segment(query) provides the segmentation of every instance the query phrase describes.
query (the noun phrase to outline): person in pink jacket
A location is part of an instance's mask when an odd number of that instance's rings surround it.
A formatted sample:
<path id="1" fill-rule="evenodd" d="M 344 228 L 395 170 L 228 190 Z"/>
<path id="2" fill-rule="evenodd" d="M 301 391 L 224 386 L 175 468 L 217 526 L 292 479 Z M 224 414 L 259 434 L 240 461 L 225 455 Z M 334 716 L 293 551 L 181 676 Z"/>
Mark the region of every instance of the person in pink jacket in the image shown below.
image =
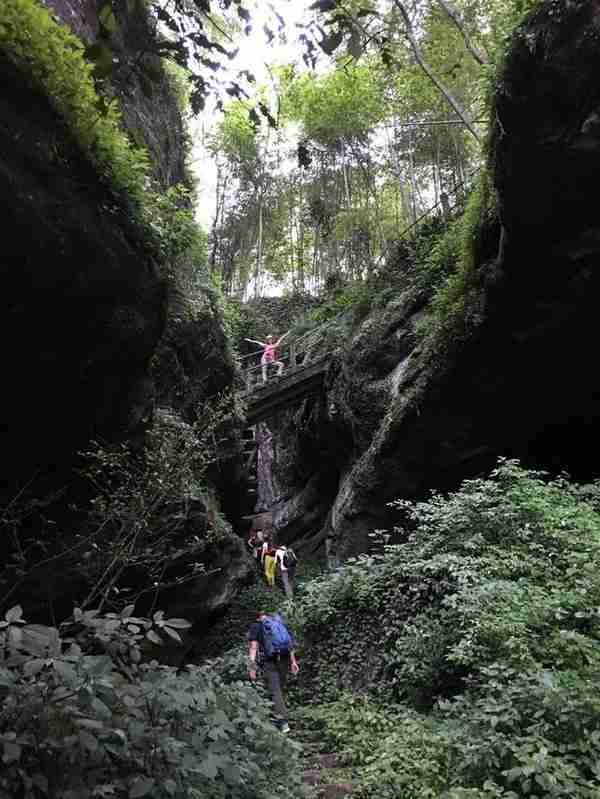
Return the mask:
<path id="1" fill-rule="evenodd" d="M 273 342 L 273 336 L 269 334 L 266 338 L 266 342 L 262 342 L 246 338 L 246 341 L 257 344 L 263 348 L 263 352 L 261 357 L 262 377 L 263 383 L 267 383 L 267 373 L 269 364 L 277 365 L 277 376 L 280 376 L 284 368 L 284 363 L 277 358 L 276 350 L 283 340 L 289 334 L 289 330 L 275 342 Z"/>

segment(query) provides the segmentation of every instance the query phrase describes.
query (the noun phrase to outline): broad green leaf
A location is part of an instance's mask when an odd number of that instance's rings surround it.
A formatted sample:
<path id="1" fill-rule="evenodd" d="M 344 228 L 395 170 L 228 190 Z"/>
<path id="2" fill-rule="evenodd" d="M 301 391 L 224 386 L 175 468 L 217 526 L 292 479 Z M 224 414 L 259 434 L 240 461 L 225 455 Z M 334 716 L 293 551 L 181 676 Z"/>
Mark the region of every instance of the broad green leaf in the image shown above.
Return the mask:
<path id="1" fill-rule="evenodd" d="M 22 630 L 22 648 L 29 653 L 40 656 L 52 656 L 60 654 L 60 638 L 58 632 L 55 628 L 36 624 L 27 624 Z"/>
<path id="2" fill-rule="evenodd" d="M 217 775 L 218 771 L 218 767 L 216 759 L 210 755 L 198 765 L 198 770 L 203 774 L 209 779 L 214 779 Z"/>
<path id="3" fill-rule="evenodd" d="M 43 669 L 46 664 L 46 659 L 32 659 L 25 663 L 23 671 L 25 676 L 29 677 L 33 676 L 38 673 Z"/>
<path id="4" fill-rule="evenodd" d="M 178 642 L 178 643 L 182 643 L 182 640 L 179 634 L 174 630 L 169 628 L 165 622 L 165 626 L 163 627 L 163 631 L 174 640 Z"/>
<path id="5" fill-rule="evenodd" d="M 20 621 L 22 620 L 22 608 L 19 604 L 9 609 L 5 614 L 5 620 L 10 623 Z"/>
<path id="6" fill-rule="evenodd" d="M 15 674 L 9 670 L 0 668 L 0 686 L 10 687 L 15 683 L 17 678 Z"/>
<path id="7" fill-rule="evenodd" d="M 191 627 L 192 623 L 185 619 L 179 618 L 171 618 L 165 620 L 164 624 L 169 627 L 179 629 L 187 629 Z"/>
<path id="8" fill-rule="evenodd" d="M 117 20 L 111 7 L 110 2 L 106 2 L 101 8 L 98 14 L 99 21 L 108 33 L 112 34 L 117 30 L 118 26 Z"/>
<path id="9" fill-rule="evenodd" d="M 74 685 L 78 680 L 78 674 L 70 663 L 60 660 L 54 660 L 52 663 L 54 669 L 63 679 L 68 685 Z"/>
<path id="10" fill-rule="evenodd" d="M 146 634 L 146 638 L 157 645 L 161 646 L 164 642 L 157 633 L 153 630 L 149 630 Z"/>
<path id="11" fill-rule="evenodd" d="M 83 748 L 91 752 L 95 752 L 98 748 L 98 742 L 95 736 L 83 729 L 79 734 L 79 740 Z"/>
<path id="12" fill-rule="evenodd" d="M 91 707 L 98 715 L 101 718 L 108 721 L 112 718 L 112 713 L 108 706 L 97 697 L 92 698 Z"/>
<path id="13" fill-rule="evenodd" d="M 19 760 L 22 752 L 22 747 L 18 744 L 9 741 L 5 741 L 3 745 L 4 752 L 3 757 L 3 762 L 8 764 Z"/>
<path id="14" fill-rule="evenodd" d="M 136 779 L 131 786 L 129 792 L 129 799 L 138 799 L 148 794 L 153 789 L 155 782 L 152 778 L 142 777 Z"/>

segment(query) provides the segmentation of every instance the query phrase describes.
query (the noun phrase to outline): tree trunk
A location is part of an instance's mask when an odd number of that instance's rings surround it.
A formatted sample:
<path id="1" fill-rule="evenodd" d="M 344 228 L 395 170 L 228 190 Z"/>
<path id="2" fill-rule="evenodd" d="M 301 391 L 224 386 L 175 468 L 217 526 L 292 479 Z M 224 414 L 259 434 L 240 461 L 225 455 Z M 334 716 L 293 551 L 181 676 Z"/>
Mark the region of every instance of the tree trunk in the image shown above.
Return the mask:
<path id="1" fill-rule="evenodd" d="M 453 95 L 449 89 L 444 85 L 424 59 L 422 54 L 413 29 L 412 23 L 404 5 L 400 0 L 393 0 L 394 4 L 400 12 L 404 21 L 408 38 L 417 63 L 438 89 L 444 98 L 454 110 L 474 137 L 479 141 L 481 140 L 479 135 L 475 129 L 472 121 L 470 117 Z"/>
<path id="2" fill-rule="evenodd" d="M 263 203 L 262 190 L 261 188 L 258 199 L 258 217 L 257 240 L 257 246 L 255 267 L 254 276 L 254 296 L 256 300 L 260 295 L 259 285 L 261 272 L 263 240 Z"/>

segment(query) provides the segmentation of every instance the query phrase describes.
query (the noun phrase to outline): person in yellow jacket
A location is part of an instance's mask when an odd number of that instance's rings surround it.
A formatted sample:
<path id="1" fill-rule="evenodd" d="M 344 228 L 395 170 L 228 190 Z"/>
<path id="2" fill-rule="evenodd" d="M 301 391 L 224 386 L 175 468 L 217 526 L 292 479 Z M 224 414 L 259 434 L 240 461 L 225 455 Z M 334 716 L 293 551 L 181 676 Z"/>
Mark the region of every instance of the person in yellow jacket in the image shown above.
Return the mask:
<path id="1" fill-rule="evenodd" d="M 270 537 L 264 541 L 262 551 L 262 559 L 265 576 L 268 587 L 272 589 L 275 585 L 276 563 L 276 550 Z"/>

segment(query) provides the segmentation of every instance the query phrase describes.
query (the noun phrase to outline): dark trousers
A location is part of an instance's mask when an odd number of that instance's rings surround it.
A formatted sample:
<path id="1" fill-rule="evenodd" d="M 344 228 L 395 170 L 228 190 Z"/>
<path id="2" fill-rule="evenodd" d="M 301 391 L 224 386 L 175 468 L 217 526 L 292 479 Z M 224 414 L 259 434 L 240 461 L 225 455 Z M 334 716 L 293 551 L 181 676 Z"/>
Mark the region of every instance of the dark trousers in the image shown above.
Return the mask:
<path id="1" fill-rule="evenodd" d="M 288 715 L 283 696 L 283 691 L 285 688 L 290 666 L 290 662 L 289 655 L 272 660 L 266 660 L 264 663 L 264 673 L 265 681 L 270 691 L 276 715 L 287 721 Z"/>

